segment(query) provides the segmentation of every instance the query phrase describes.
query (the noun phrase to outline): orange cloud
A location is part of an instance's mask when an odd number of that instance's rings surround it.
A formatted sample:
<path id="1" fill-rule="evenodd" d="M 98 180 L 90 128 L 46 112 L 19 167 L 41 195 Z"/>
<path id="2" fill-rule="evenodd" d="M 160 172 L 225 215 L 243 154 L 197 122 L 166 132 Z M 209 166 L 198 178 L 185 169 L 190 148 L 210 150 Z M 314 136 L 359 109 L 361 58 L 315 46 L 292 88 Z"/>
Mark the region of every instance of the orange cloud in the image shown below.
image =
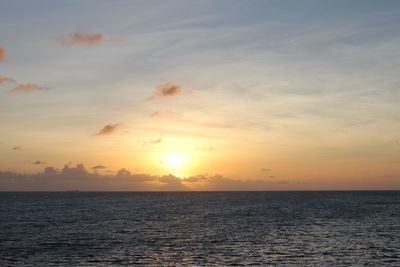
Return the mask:
<path id="1" fill-rule="evenodd" d="M 8 82 L 10 82 L 14 81 L 14 80 L 8 77 L 4 76 L 1 76 L 0 74 L 0 84 Z"/>
<path id="2" fill-rule="evenodd" d="M 5 60 L 7 55 L 6 52 L 5 48 L 2 46 L 0 46 L 0 61 L 1 61 Z"/>
<path id="3" fill-rule="evenodd" d="M 59 43 L 66 46 L 85 45 L 96 45 L 100 44 L 104 42 L 104 39 L 103 34 L 99 33 L 87 34 L 88 33 L 76 32 L 74 33 L 73 33 L 68 36 L 61 36 L 56 39 Z"/>
<path id="4" fill-rule="evenodd" d="M 160 98 L 177 96 L 181 94 L 182 93 L 182 89 L 181 85 L 175 83 L 167 82 L 156 87 L 154 95 L 149 98 L 150 99 L 155 99 Z"/>
<path id="5" fill-rule="evenodd" d="M 16 94 L 17 93 L 29 93 L 35 91 L 41 90 L 43 89 L 39 86 L 35 84 L 31 83 L 26 83 L 28 84 L 20 84 L 15 87 L 11 90 L 11 92 Z"/>
<path id="6" fill-rule="evenodd" d="M 118 124 L 110 124 L 103 127 L 96 135 L 109 135 L 115 132 L 116 132 L 116 131 L 122 124 L 120 123 L 116 123 Z"/>

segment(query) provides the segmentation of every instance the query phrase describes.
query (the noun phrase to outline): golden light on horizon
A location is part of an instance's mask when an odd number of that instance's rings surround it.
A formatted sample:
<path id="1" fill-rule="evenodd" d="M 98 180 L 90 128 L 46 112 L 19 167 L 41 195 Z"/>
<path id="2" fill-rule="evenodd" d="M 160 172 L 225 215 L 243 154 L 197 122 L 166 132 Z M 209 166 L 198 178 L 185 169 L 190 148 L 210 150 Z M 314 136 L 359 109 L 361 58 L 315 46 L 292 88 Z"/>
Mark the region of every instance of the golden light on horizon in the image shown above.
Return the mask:
<path id="1" fill-rule="evenodd" d="M 189 161 L 188 159 L 188 155 L 178 152 L 170 152 L 163 155 L 162 164 L 163 162 L 164 166 L 168 172 L 176 176 L 180 176 L 181 177 L 186 173 L 186 169 L 188 166 Z"/>
<path id="2" fill-rule="evenodd" d="M 183 167 L 184 167 L 187 161 L 186 157 L 182 154 L 176 153 L 170 153 L 165 155 L 164 160 L 165 164 L 169 167 L 175 169 L 179 169 Z"/>

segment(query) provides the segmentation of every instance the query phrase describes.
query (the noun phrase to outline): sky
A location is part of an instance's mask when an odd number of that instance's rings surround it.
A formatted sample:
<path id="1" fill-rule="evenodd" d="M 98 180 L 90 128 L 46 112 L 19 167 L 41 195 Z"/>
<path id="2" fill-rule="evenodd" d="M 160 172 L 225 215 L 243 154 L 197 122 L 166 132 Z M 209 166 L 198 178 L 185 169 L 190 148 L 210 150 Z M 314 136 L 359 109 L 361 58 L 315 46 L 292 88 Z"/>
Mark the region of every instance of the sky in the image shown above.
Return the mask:
<path id="1" fill-rule="evenodd" d="M 396 1 L 343 0 L 331 1 L 292 0 L 144 1 L 52 1 L 2 0 L 0 13 L 0 190 L 58 190 L 145 191 L 160 190 L 355 190 L 400 189 L 400 2 Z"/>

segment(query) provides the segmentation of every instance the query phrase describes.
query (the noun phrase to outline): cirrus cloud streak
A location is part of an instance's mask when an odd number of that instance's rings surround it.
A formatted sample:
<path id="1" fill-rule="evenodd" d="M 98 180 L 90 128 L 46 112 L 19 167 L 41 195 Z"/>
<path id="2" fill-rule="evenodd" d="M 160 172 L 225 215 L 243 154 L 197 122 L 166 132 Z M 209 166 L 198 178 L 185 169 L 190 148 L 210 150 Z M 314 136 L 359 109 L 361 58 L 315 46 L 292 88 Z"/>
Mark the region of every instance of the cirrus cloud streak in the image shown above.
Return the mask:
<path id="1" fill-rule="evenodd" d="M 22 93 L 28 93 L 36 91 L 42 90 L 43 88 L 36 84 L 32 83 L 28 83 L 24 84 L 20 84 L 16 86 L 12 89 L 11 88 L 11 93 L 17 94 Z"/>

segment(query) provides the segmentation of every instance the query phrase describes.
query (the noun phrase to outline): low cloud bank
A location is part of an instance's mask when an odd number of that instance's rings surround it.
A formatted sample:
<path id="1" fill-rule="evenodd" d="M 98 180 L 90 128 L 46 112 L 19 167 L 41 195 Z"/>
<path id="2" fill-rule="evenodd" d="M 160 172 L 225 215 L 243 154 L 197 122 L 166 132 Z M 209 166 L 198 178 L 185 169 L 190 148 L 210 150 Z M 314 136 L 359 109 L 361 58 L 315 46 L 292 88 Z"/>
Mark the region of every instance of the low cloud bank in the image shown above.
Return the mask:
<path id="1" fill-rule="evenodd" d="M 124 168 L 117 171 L 113 174 L 99 174 L 96 170 L 105 168 L 102 164 L 92 168 L 94 172 L 89 172 L 82 163 L 75 166 L 65 165 L 61 170 L 51 166 L 45 167 L 43 171 L 35 174 L 28 174 L 5 171 L 0 172 L 0 191 L 58 191 L 71 190 L 94 191 L 189 191 L 193 190 L 198 191 L 254 191 L 275 189 L 288 184 L 288 181 L 274 180 L 238 180 L 224 177 L 220 175 L 208 176 L 210 175 L 200 175 L 182 178 L 177 177 L 171 174 L 159 176 L 144 174 L 134 174 Z"/>

